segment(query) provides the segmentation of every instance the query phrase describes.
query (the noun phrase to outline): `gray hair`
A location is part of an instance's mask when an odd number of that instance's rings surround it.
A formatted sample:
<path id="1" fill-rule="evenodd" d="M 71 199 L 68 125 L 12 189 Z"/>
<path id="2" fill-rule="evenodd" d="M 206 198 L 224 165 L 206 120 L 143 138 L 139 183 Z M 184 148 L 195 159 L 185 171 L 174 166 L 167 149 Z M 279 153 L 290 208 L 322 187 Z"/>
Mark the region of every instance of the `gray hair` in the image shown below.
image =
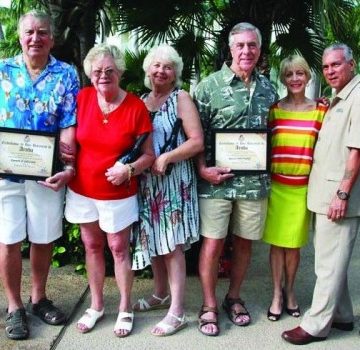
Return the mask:
<path id="1" fill-rule="evenodd" d="M 42 22 L 46 22 L 49 26 L 50 32 L 50 37 L 53 38 L 53 36 L 55 28 L 53 20 L 51 16 L 45 12 L 33 9 L 27 12 L 20 17 L 18 23 L 17 30 L 20 37 L 21 35 L 22 24 L 25 19 L 30 16 Z"/>
<path id="2" fill-rule="evenodd" d="M 352 60 L 353 60 L 353 52 L 351 48 L 347 45 L 343 43 L 336 43 L 331 45 L 326 48 L 325 49 L 323 53 L 323 57 L 331 51 L 338 50 L 342 50 L 344 55 L 345 60 L 348 62 Z"/>
<path id="3" fill-rule="evenodd" d="M 175 49 L 171 46 L 167 44 L 161 44 L 161 45 L 151 48 L 145 58 L 143 64 L 143 69 L 145 73 L 144 84 L 147 87 L 151 89 L 152 88 L 150 80 L 147 73 L 152 63 L 157 59 L 161 59 L 165 61 L 169 61 L 173 65 L 175 72 L 175 79 L 174 86 L 180 87 L 182 83 L 181 77 L 183 68 L 183 60 Z"/>
<path id="4" fill-rule="evenodd" d="M 260 48 L 262 44 L 262 37 L 259 29 L 250 23 L 246 22 L 242 22 L 237 24 L 230 30 L 228 38 L 228 42 L 230 47 L 232 46 L 233 42 L 233 36 L 240 33 L 244 32 L 249 31 L 255 32 L 259 46 Z"/>
<path id="5" fill-rule="evenodd" d="M 89 79 L 92 71 L 92 63 L 97 59 L 101 57 L 108 56 L 112 57 L 114 61 L 116 67 L 122 74 L 126 69 L 124 57 L 120 50 L 117 46 L 113 45 L 105 44 L 99 44 L 90 49 L 85 58 L 83 64 L 84 71 Z"/>

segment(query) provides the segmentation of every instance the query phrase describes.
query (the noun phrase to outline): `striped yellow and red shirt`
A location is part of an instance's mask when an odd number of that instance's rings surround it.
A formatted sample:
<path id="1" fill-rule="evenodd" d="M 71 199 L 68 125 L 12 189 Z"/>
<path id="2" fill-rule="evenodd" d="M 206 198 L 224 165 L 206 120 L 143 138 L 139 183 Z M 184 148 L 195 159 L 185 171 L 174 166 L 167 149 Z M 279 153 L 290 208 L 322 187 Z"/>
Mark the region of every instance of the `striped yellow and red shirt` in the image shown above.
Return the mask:
<path id="1" fill-rule="evenodd" d="M 313 159 L 314 148 L 318 133 L 320 129 L 324 115 L 326 111 L 326 107 L 318 104 L 314 110 L 306 111 L 292 111 L 281 109 L 276 102 L 271 108 L 269 114 L 269 123 L 272 133 L 271 146 L 272 144 L 271 165 L 272 179 L 284 184 L 293 185 L 307 185 L 308 179 Z"/>

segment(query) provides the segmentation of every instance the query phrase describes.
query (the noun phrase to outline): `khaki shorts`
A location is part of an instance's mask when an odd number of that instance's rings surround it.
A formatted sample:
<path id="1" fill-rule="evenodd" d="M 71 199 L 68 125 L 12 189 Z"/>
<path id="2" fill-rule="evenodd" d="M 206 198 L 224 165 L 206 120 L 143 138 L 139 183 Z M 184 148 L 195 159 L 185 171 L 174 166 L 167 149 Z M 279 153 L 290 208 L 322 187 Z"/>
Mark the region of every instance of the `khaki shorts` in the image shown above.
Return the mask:
<path id="1" fill-rule="evenodd" d="M 228 231 L 239 237 L 251 240 L 258 240 L 262 238 L 267 209 L 267 199 L 255 200 L 238 200 L 210 199 L 200 198 L 199 202 L 200 210 L 200 231 L 201 235 L 208 238 L 219 239 L 226 238 Z"/>

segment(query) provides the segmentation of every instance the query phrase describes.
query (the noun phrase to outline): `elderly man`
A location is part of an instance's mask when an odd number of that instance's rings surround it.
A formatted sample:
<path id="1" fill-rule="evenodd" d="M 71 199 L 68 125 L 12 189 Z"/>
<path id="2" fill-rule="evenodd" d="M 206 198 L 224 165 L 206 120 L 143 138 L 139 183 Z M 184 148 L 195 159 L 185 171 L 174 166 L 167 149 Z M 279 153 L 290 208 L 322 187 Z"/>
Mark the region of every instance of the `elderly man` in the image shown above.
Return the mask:
<path id="1" fill-rule="evenodd" d="M 41 182 L 22 179 L 7 178 L 0 180 L 0 274 L 7 298 L 8 306 L 5 327 L 6 335 L 12 339 L 26 339 L 29 335 L 26 314 L 20 295 L 22 264 L 21 257 L 21 243 L 27 235 L 31 244 L 30 252 L 31 274 L 31 290 L 28 311 L 39 317 L 48 324 L 56 325 L 65 322 L 65 315 L 47 299 L 45 290 L 52 254 L 52 242 L 61 236 L 64 198 L 64 185 L 74 176 L 74 167 L 70 164 L 65 164 L 63 170 Z M 76 107 L 76 97 L 79 87 L 76 71 L 68 64 L 58 61 L 49 54 L 54 43 L 53 39 L 51 18 L 44 13 L 32 11 L 20 17 L 18 28 L 22 54 L 0 62 L 0 83 L 2 88 L 0 92 L 0 127 L 13 128 L 47 132 L 59 132 L 61 143 L 75 149 L 74 130 Z"/>
<path id="2" fill-rule="evenodd" d="M 358 175 L 360 166 L 360 139 L 359 135 L 360 125 L 360 76 L 355 74 L 355 63 L 353 59 L 352 50 L 344 44 L 335 44 L 325 49 L 323 56 L 323 73 L 328 84 L 335 90 L 336 94 L 324 119 L 315 150 L 313 167 L 310 174 L 308 194 L 308 208 L 315 213 L 315 235 L 314 239 L 315 255 L 315 271 L 317 278 L 310 310 L 305 314 L 300 326 L 292 330 L 284 332 L 281 336 L 290 343 L 301 345 L 317 341 L 325 340 L 332 328 L 348 331 L 353 330 L 353 310 L 348 288 L 347 272 L 355 240 L 359 229 L 360 219 L 360 179 Z"/>
<path id="3" fill-rule="evenodd" d="M 254 70 L 260 56 L 261 44 L 261 35 L 258 29 L 249 23 L 239 23 L 233 27 L 229 34 L 229 43 L 232 59 L 229 64 L 225 63 L 220 70 L 210 75 L 199 84 L 195 93 L 195 99 L 203 124 L 206 141 L 206 152 L 198 157 L 197 165 L 200 178 L 199 188 L 202 243 L 199 265 L 199 271 L 203 294 L 203 305 L 199 315 L 199 329 L 202 334 L 213 336 L 219 333 L 217 302 L 215 293 L 217 281 L 219 259 L 228 230 L 232 233 L 232 267 L 228 292 L 223 302 L 223 307 L 233 323 L 238 326 L 246 326 L 252 321 L 240 296 L 240 288 L 250 262 L 252 242 L 261 238 L 266 214 L 269 185 L 269 178 L 267 174 L 241 176 L 232 174 L 230 168 L 210 166 L 209 161 L 213 158 L 210 139 L 213 128 L 230 129 L 262 129 L 267 127 L 268 108 L 277 100 L 277 94 L 268 79 Z"/>

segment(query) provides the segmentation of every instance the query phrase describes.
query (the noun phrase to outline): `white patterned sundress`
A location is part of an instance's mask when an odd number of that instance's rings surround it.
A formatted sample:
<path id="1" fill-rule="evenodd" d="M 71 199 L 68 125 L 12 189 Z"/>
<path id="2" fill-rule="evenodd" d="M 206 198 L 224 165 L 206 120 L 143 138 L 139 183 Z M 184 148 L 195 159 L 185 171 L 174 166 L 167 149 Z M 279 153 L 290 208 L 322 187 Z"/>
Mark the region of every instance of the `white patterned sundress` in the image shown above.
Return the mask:
<path id="1" fill-rule="evenodd" d="M 175 250 L 177 245 L 183 244 L 185 250 L 190 248 L 190 244 L 199 240 L 199 217 L 196 176 L 192 160 L 184 160 L 174 164 L 170 175 L 158 176 L 154 175 L 148 170 L 139 176 L 139 188 L 138 195 L 140 215 L 139 222 L 134 224 L 134 238 L 136 242 L 133 253 L 133 269 L 137 270 L 145 267 L 151 263 L 151 257 L 167 254 Z M 161 148 L 170 137 L 174 124 L 177 119 L 177 101 L 179 89 L 175 89 L 158 111 L 153 113 L 153 140 L 155 155 L 159 157 Z M 177 140 L 177 147 L 185 142 L 186 138 L 181 127 Z M 145 94 L 142 99 L 147 99 Z"/>

